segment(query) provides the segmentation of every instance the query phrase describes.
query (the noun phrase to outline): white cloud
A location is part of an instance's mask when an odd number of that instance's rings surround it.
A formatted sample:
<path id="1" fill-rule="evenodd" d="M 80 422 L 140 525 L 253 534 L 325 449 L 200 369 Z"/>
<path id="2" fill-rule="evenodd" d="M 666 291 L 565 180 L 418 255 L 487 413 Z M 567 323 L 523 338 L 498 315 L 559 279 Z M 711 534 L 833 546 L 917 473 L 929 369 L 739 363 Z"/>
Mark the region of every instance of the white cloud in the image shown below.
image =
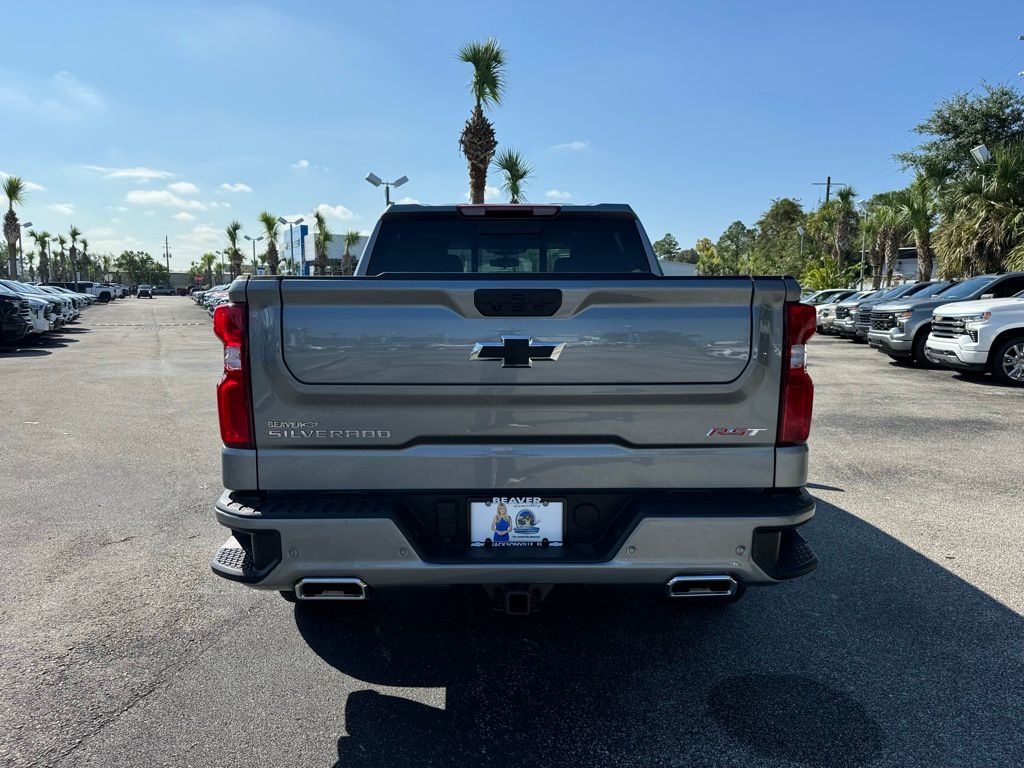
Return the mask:
<path id="1" fill-rule="evenodd" d="M 101 109 L 103 105 L 103 100 L 95 89 L 74 77 L 71 73 L 63 70 L 54 74 L 51 81 L 55 90 L 67 100 L 81 107 L 95 109 Z"/>
<path id="2" fill-rule="evenodd" d="M 171 217 L 180 221 L 190 221 L 196 219 L 193 215 L 184 211 L 175 214 Z"/>
<path id="3" fill-rule="evenodd" d="M 223 183 L 219 186 L 221 190 L 227 192 L 235 192 L 248 193 L 252 192 L 252 188 L 246 184 L 241 182 L 237 182 L 235 183 Z"/>
<path id="4" fill-rule="evenodd" d="M 397 204 L 420 204 L 420 201 L 418 199 L 411 197 L 403 197 L 397 201 L 396 200 Z"/>
<path id="5" fill-rule="evenodd" d="M 120 212 L 125 212 L 129 210 L 127 207 L 118 205 L 120 206 L 107 206 L 107 209 Z"/>
<path id="6" fill-rule="evenodd" d="M 47 209 L 59 214 L 67 216 L 75 215 L 75 205 L 71 203 L 56 203 L 46 206 Z"/>
<path id="7" fill-rule="evenodd" d="M 300 159 L 295 163 L 290 166 L 294 169 L 307 169 L 310 165 L 309 161 L 305 159 Z"/>
<path id="8" fill-rule="evenodd" d="M 217 201 L 212 201 L 208 203 L 208 207 L 213 208 L 230 208 L 231 204 L 227 202 Z"/>
<path id="9" fill-rule="evenodd" d="M 552 149 L 557 150 L 582 151 L 590 147 L 590 140 L 581 140 L 577 139 L 567 142 L 558 144 L 553 146 Z"/>
<path id="10" fill-rule="evenodd" d="M 185 235 L 179 238 L 182 244 L 187 248 L 203 248 L 209 245 L 219 243 L 223 238 L 223 231 L 217 228 L 207 224 L 202 224 L 196 226 Z"/>
<path id="11" fill-rule="evenodd" d="M 112 227 L 98 227 L 90 229 L 85 233 L 87 237 L 96 239 L 103 238 L 111 238 L 116 232 Z"/>
<path id="12" fill-rule="evenodd" d="M 196 194 L 200 191 L 197 186 L 190 182 L 180 181 L 182 182 L 175 182 L 168 185 L 167 189 L 179 195 L 189 195 Z"/>
<path id="13" fill-rule="evenodd" d="M 572 193 L 562 190 L 556 189 L 552 189 L 545 192 L 545 197 L 555 200 L 567 200 L 573 197 Z"/>
<path id="14" fill-rule="evenodd" d="M 313 211 L 323 213 L 323 215 L 329 218 L 336 218 L 345 221 L 353 220 L 356 216 L 351 210 L 342 205 L 331 206 L 325 203 L 320 203 Z"/>
<path id="15" fill-rule="evenodd" d="M 93 165 L 82 166 L 87 170 L 101 174 L 104 178 L 113 179 L 118 179 L 123 178 L 146 182 L 157 179 L 171 178 L 176 175 L 172 172 L 145 167 L 111 168 Z"/>
<path id="16" fill-rule="evenodd" d="M 55 73 L 47 80 L 19 80 L 5 72 L 5 83 L 0 86 L 0 112 L 19 113 L 30 118 L 51 121 L 72 122 L 90 113 L 101 112 L 104 108 L 104 102 L 98 91 L 64 70 Z"/>
<path id="17" fill-rule="evenodd" d="M 46 190 L 44 186 L 22 178 L 24 185 L 26 191 L 31 192 Z M 11 175 L 4 171 L 0 171 L 0 179 L 5 179 Z"/>
<path id="18" fill-rule="evenodd" d="M 125 201 L 130 204 L 137 205 L 151 205 L 192 210 L 206 210 L 206 205 L 198 201 L 181 197 L 168 190 L 130 190 L 125 197 Z"/>

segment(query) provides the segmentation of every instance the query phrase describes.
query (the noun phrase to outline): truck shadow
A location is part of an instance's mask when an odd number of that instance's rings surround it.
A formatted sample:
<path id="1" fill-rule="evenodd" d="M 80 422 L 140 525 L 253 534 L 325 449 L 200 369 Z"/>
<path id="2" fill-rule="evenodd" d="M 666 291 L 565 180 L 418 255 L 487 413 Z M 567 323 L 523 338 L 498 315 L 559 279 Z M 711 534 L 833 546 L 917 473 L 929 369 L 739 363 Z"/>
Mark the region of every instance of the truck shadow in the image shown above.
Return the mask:
<path id="1" fill-rule="evenodd" d="M 346 734 L 339 738 L 337 766 L 416 765 L 770 765 L 849 766 L 917 761 L 921 764 L 967 765 L 983 755 L 994 764 L 1022 764 L 1024 743 L 1018 723 L 1024 711 L 1024 659 L 1021 652 L 1022 617 L 884 533 L 835 506 L 819 501 L 818 518 L 806 531 L 825 563 L 818 572 L 795 583 L 750 592 L 738 605 L 720 608 L 669 604 L 647 591 L 555 589 L 538 615 L 525 619 L 491 613 L 480 589 L 378 595 L 365 604 L 342 606 L 298 605 L 294 618 L 305 641 L 326 663 L 369 685 L 342 702 Z M 440 698 L 431 705 L 409 699 Z"/>

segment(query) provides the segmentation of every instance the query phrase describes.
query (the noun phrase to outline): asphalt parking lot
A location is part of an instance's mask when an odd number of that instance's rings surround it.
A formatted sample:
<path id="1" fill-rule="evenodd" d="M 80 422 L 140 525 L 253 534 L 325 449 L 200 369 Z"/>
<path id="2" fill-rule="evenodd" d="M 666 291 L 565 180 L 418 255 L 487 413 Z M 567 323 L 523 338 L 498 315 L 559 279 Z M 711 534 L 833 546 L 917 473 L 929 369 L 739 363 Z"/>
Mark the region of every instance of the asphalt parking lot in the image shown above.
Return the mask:
<path id="1" fill-rule="evenodd" d="M 0 352 L 0 521 L 0 763 L 6 766 L 447 765 L 826 766 L 1024 765 L 1024 553 L 1021 536 L 1024 393 L 945 372 L 899 367 L 865 346 L 817 336 L 809 350 L 817 391 L 811 477 L 819 514 L 804 532 L 823 562 L 813 575 L 775 588 L 753 590 L 736 606 L 719 609 L 671 606 L 637 592 L 555 591 L 541 614 L 526 620 L 489 613 L 475 591 L 383 596 L 353 610 L 310 610 L 218 580 L 207 563 L 226 535 L 213 521 L 212 504 L 220 490 L 219 443 L 213 391 L 221 354 L 205 313 L 184 297 L 96 306 L 61 341 L 22 352 Z"/>

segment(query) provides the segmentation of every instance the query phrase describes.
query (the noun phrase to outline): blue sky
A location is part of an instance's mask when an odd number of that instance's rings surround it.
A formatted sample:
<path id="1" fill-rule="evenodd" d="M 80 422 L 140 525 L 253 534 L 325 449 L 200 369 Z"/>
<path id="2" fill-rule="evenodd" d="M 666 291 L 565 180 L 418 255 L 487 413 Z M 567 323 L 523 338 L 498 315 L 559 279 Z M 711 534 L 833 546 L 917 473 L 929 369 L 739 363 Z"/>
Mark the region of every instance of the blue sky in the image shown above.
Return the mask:
<path id="1" fill-rule="evenodd" d="M 792 196 L 813 208 L 827 174 L 867 195 L 900 185 L 904 178 L 890 156 L 918 142 L 910 130 L 939 98 L 977 86 L 983 78 L 1020 87 L 1024 65 L 1024 11 L 1019 2 L 739 2 L 649 2 L 383 3 L 55 3 L 8 3 L 3 19 L 22 34 L 6 36 L 0 68 L 0 171 L 20 175 L 33 183 L 22 217 L 55 233 L 76 225 L 88 234 L 94 254 L 136 247 L 157 255 L 169 235 L 174 268 L 224 244 L 223 227 L 235 217 L 252 233 L 260 209 L 297 216 L 324 205 L 334 231 L 370 229 L 383 204 L 382 193 L 362 180 L 367 172 L 412 180 L 396 194 L 430 204 L 464 201 L 468 180 L 456 139 L 470 110 L 469 69 L 453 56 L 461 43 L 495 34 L 508 51 L 508 95 L 492 116 L 500 143 L 521 149 L 538 170 L 527 191 L 530 201 L 629 202 L 638 210 L 653 239 L 671 230 L 685 246 L 706 235 L 714 238 L 737 217 L 751 224 L 775 197 Z"/>

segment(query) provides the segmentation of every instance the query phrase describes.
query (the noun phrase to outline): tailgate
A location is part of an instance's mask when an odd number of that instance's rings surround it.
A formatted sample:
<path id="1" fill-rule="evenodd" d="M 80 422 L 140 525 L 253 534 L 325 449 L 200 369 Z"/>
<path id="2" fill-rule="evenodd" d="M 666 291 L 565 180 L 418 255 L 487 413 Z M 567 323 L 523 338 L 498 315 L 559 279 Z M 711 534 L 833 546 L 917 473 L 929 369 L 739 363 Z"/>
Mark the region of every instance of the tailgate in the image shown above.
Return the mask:
<path id="1" fill-rule="evenodd" d="M 561 281 L 553 288 L 534 281 L 438 281 L 377 279 L 369 278 L 340 282 L 284 278 L 281 283 L 283 358 L 288 370 L 297 381 L 308 384 L 437 385 L 605 385 L 727 383 L 738 378 L 750 361 L 753 283 L 747 279 L 673 281 L 668 279 L 574 282 Z"/>
<path id="2" fill-rule="evenodd" d="M 781 278 L 683 278 L 492 281 L 475 275 L 473 279 L 309 278 L 251 279 L 247 284 L 253 413 L 260 489 L 492 489 L 770 487 L 774 484 L 786 281 Z"/>

